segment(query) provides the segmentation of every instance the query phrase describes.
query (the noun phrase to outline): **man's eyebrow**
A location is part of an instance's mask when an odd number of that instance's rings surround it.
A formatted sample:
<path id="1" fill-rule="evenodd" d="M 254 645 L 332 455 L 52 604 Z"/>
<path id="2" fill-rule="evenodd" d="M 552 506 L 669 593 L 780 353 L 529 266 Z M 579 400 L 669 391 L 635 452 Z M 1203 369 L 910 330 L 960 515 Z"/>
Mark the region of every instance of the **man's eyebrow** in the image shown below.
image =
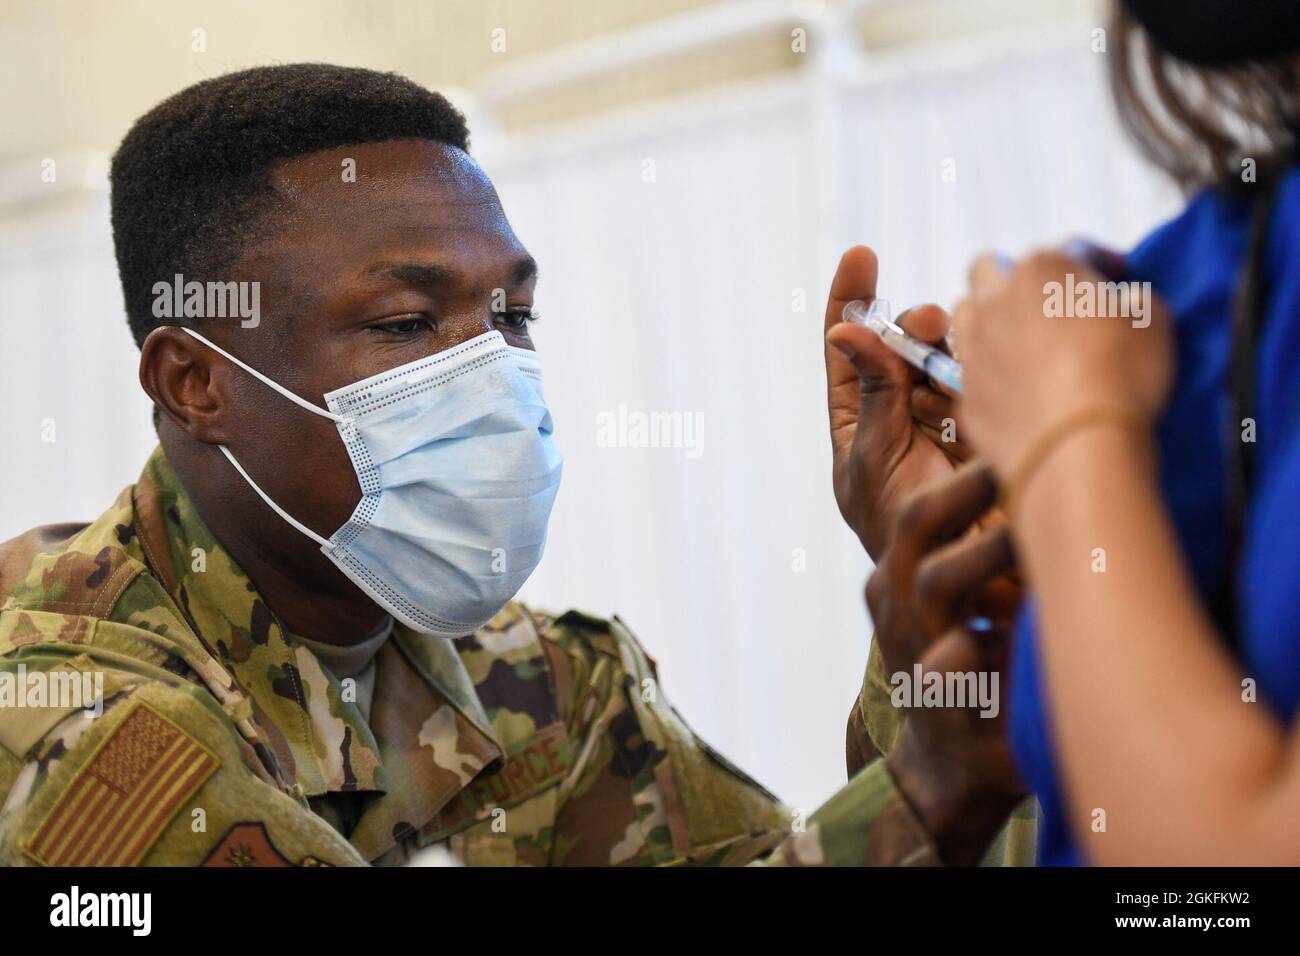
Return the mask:
<path id="1" fill-rule="evenodd" d="M 444 266 L 430 263 L 382 261 L 368 266 L 364 271 L 364 276 L 394 279 L 409 285 L 436 285 L 450 283 L 455 277 L 454 271 Z"/>
<path id="2" fill-rule="evenodd" d="M 458 278 L 455 270 L 435 263 L 380 261 L 367 267 L 363 274 L 368 277 L 390 278 L 411 286 L 448 284 Z M 510 267 L 510 286 L 517 286 L 538 275 L 538 266 L 532 255 L 524 255 Z"/>
<path id="3" fill-rule="evenodd" d="M 511 271 L 511 281 L 513 285 L 519 285 L 538 276 L 539 272 L 538 266 L 534 258 L 530 255 L 525 255 L 516 262 Z"/>

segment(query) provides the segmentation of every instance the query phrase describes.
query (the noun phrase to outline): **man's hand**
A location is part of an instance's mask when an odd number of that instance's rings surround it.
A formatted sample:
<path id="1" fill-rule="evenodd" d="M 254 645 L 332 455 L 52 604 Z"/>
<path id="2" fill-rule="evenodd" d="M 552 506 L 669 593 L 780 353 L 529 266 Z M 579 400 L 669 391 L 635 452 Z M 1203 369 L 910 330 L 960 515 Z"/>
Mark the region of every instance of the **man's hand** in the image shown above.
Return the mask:
<path id="1" fill-rule="evenodd" d="M 895 513 L 906 494 L 928 481 L 948 474 L 969 455 L 955 437 L 953 397 L 935 389 L 924 374 L 908 366 L 867 329 L 841 321 L 844 304 L 856 298 L 869 302 L 875 297 L 878 268 L 875 253 L 862 245 L 844 253 L 830 290 L 825 320 L 827 380 L 834 490 L 841 513 L 875 561 L 884 550 Z M 941 347 L 950 322 L 946 313 L 937 306 L 929 305 L 910 310 L 897 321 L 911 334 Z"/>
<path id="2" fill-rule="evenodd" d="M 991 469 L 981 463 L 970 465 L 912 495 L 898 513 L 890 541 L 867 588 L 867 598 L 887 674 L 905 673 L 910 681 L 914 664 L 919 662 L 923 672 L 999 674 L 997 716 L 987 717 L 973 701 L 965 707 L 913 707 L 906 712 L 895 746 L 886 761 L 900 789 L 921 817 L 946 863 L 974 864 L 1025 792 L 1007 746 L 1002 696 L 1010 630 L 1020 590 L 1006 574 L 1014 567 L 1014 554 L 1006 525 L 979 531 L 977 523 L 993 504 L 998 490 Z"/>

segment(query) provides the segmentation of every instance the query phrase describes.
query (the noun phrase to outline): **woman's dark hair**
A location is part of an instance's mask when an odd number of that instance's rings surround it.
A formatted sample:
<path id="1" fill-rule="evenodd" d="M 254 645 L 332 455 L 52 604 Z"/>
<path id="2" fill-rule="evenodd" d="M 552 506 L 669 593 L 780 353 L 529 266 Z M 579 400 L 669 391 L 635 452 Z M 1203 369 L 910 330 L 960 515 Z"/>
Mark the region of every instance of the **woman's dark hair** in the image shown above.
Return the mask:
<path id="1" fill-rule="evenodd" d="M 1123 126 L 1144 154 L 1188 190 L 1210 185 L 1231 188 L 1266 176 L 1295 156 L 1297 130 L 1300 126 L 1300 52 L 1222 66 L 1196 66 L 1176 58 L 1160 48 L 1121 3 L 1116 3 L 1109 33 L 1111 87 Z"/>

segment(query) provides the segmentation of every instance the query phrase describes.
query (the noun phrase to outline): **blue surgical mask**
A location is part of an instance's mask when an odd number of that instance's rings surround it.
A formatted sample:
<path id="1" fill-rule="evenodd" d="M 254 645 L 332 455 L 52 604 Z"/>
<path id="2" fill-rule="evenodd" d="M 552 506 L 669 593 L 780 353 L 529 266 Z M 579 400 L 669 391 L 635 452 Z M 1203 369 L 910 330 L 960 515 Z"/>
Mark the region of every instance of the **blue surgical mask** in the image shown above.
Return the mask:
<path id="1" fill-rule="evenodd" d="M 324 394 L 328 411 L 295 394 L 187 327 L 187 332 L 301 407 L 336 422 L 363 494 L 350 519 L 326 540 L 270 499 L 224 445 L 220 449 L 248 483 L 283 519 L 320 544 L 322 552 L 368 595 L 401 622 L 423 633 L 448 637 L 470 634 L 491 619 L 518 591 L 542 558 L 549 518 L 561 476 L 563 462 L 552 438 L 552 419 L 543 397 L 539 364 L 533 351 L 508 346 L 500 332 L 490 331 L 447 350 Z"/>

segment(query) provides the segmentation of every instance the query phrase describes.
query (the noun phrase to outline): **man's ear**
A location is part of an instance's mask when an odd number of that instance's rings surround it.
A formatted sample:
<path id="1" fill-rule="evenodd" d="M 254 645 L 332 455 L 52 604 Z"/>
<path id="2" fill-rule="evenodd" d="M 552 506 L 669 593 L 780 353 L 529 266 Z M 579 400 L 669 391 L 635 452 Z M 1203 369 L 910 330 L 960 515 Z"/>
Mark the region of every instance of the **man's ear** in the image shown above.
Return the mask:
<path id="1" fill-rule="evenodd" d="M 225 363 L 211 349 L 173 325 L 153 329 L 142 345 L 139 372 L 141 386 L 165 416 L 191 437 L 206 444 L 226 444 L 230 440 L 225 427 L 229 405 L 228 378 Z"/>

